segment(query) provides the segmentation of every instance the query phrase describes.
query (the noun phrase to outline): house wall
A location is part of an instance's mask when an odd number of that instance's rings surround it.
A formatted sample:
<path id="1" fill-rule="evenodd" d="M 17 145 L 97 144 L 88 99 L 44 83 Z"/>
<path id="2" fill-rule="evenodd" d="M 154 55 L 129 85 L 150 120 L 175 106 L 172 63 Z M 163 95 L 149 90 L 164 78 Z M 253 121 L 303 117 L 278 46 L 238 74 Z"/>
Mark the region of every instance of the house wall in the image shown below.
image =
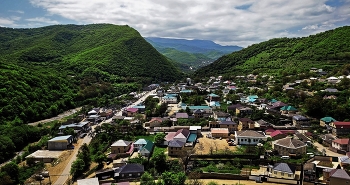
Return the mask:
<path id="1" fill-rule="evenodd" d="M 310 121 L 309 120 L 305 121 L 298 121 L 293 119 L 293 126 L 297 127 L 301 127 L 303 125 L 309 125 L 310 123 Z"/>
<path id="2" fill-rule="evenodd" d="M 350 130 L 350 129 L 346 128 L 337 128 L 339 129 L 335 128 L 332 128 L 332 134 L 335 136 L 340 136 L 349 134 Z"/>
<path id="3" fill-rule="evenodd" d="M 326 125 L 326 123 L 324 121 L 320 120 L 320 126 L 325 127 Z"/>
<path id="4" fill-rule="evenodd" d="M 336 149 L 341 150 L 350 151 L 348 149 L 348 145 L 346 144 L 342 145 L 334 142 L 332 142 L 332 147 L 336 148 Z"/>
<path id="5" fill-rule="evenodd" d="M 183 151 L 184 151 L 184 147 L 179 148 L 181 147 L 168 147 L 168 155 L 171 156 L 177 156 L 182 155 Z"/>
<path id="6" fill-rule="evenodd" d="M 235 139 L 235 143 L 239 145 L 255 145 L 259 143 L 262 139 L 256 138 L 240 137 L 239 136 Z"/>
<path id="7" fill-rule="evenodd" d="M 229 132 L 233 132 L 238 130 L 238 128 L 237 124 L 233 125 L 229 124 L 230 125 L 224 124 L 219 124 L 219 128 L 228 128 Z"/>
<path id="8" fill-rule="evenodd" d="M 187 139 L 188 138 L 173 138 L 173 140 L 181 141 L 182 142 L 186 143 Z"/>
<path id="9" fill-rule="evenodd" d="M 68 141 L 67 140 L 65 141 L 49 141 L 48 144 L 48 150 L 66 150 L 68 145 Z"/>
<path id="10" fill-rule="evenodd" d="M 212 137 L 218 138 L 222 137 L 223 138 L 228 138 L 228 136 L 229 138 L 228 133 L 211 133 Z"/>
<path id="11" fill-rule="evenodd" d="M 289 156 L 290 154 L 294 154 L 298 155 L 305 154 L 306 152 L 306 146 L 295 149 L 293 149 L 282 146 L 274 144 L 273 145 L 273 149 L 277 151 L 278 151 L 279 155 L 285 156 Z"/>
<path id="12" fill-rule="evenodd" d="M 238 129 L 239 131 L 244 130 L 254 129 L 254 123 L 243 122 L 239 121 Z"/>
<path id="13" fill-rule="evenodd" d="M 119 174 L 119 177 L 115 177 L 116 180 L 119 181 L 124 181 L 130 179 L 138 179 L 142 176 L 144 172 L 139 172 L 141 173 L 123 173 Z"/>
<path id="14" fill-rule="evenodd" d="M 293 179 L 295 178 L 295 174 L 290 174 L 278 171 L 276 171 L 272 169 L 272 172 L 270 176 L 272 177 L 279 178 L 289 179 Z"/>
<path id="15" fill-rule="evenodd" d="M 111 146 L 111 153 L 114 154 L 126 153 L 127 152 L 130 150 L 131 145 L 127 145 L 129 146 Z"/>
<path id="16" fill-rule="evenodd" d="M 330 177 L 329 180 L 329 185 L 343 185 L 350 184 L 350 181 L 345 179 L 337 178 L 333 177 Z"/>

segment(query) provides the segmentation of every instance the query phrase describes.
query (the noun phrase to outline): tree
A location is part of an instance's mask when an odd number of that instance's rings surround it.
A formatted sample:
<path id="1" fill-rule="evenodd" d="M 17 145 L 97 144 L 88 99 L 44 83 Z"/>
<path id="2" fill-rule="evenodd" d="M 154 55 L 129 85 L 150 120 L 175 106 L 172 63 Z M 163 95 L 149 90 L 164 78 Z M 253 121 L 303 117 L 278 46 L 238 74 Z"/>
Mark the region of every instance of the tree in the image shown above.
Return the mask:
<path id="1" fill-rule="evenodd" d="M 140 185 L 155 185 L 156 183 L 155 184 L 154 179 L 151 174 L 146 171 L 141 177 L 140 181 Z"/>
<path id="2" fill-rule="evenodd" d="M 200 174 L 197 172 L 191 172 L 191 174 L 190 172 L 188 176 L 189 178 L 189 183 L 188 181 L 187 185 L 203 185 L 203 183 L 200 179 Z"/>
<path id="3" fill-rule="evenodd" d="M 94 157 L 94 162 L 98 163 L 99 167 L 102 167 L 104 161 L 108 160 L 107 159 L 106 155 L 105 155 L 100 151 L 98 151 L 96 155 Z"/>
<path id="4" fill-rule="evenodd" d="M 11 163 L 8 163 L 4 166 L 1 168 L 1 172 L 5 172 L 13 181 L 14 182 L 16 182 L 13 184 L 17 184 L 19 180 L 19 168 L 17 164 L 13 162 L 9 162 Z"/>
<path id="5" fill-rule="evenodd" d="M 155 169 L 157 169 L 157 172 L 160 173 L 164 172 L 165 171 L 166 161 L 166 157 L 164 153 L 165 152 L 159 151 L 155 152 L 154 153 L 151 158 L 150 160 L 152 164 L 153 163 Z"/>
<path id="6" fill-rule="evenodd" d="M 184 184 L 186 180 L 186 174 L 183 172 L 167 172 L 167 171 L 163 173 L 162 174 L 161 178 L 164 184 L 169 185 L 184 185 Z"/>
<path id="7" fill-rule="evenodd" d="M 154 138 L 155 140 L 155 142 L 157 145 L 162 144 L 166 135 L 165 133 L 157 133 Z"/>
<path id="8" fill-rule="evenodd" d="M 73 177 L 74 179 L 79 176 L 83 173 L 85 167 L 85 163 L 82 159 L 78 158 L 72 163 L 72 164 L 71 168 L 70 173 Z"/>

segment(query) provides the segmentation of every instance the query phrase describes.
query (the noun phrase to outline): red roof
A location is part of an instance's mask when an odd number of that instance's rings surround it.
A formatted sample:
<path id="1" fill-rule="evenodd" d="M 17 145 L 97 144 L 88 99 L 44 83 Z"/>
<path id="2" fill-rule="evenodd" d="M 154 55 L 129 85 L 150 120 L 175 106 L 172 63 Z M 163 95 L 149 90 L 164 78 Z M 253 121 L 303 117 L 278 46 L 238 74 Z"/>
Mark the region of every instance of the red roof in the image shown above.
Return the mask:
<path id="1" fill-rule="evenodd" d="M 278 135 L 283 134 L 280 130 L 277 130 L 273 132 L 269 135 L 272 137 L 274 137 Z"/>
<path id="2" fill-rule="evenodd" d="M 138 109 L 136 108 L 127 108 L 127 112 L 131 112 L 134 113 L 138 111 Z"/>
<path id="3" fill-rule="evenodd" d="M 293 134 L 297 132 L 294 130 L 280 130 L 282 133 L 286 134 L 290 133 L 291 134 Z"/>
<path id="4" fill-rule="evenodd" d="M 272 129 L 268 129 L 264 131 L 266 132 L 264 133 L 271 133 L 277 130 Z"/>
<path id="5" fill-rule="evenodd" d="M 335 122 L 332 124 L 334 124 L 336 128 L 350 128 L 350 122 Z"/>
<path id="6" fill-rule="evenodd" d="M 349 138 L 345 138 L 347 139 L 337 139 L 332 141 L 332 142 L 337 143 L 343 145 L 350 143 L 349 142 Z"/>

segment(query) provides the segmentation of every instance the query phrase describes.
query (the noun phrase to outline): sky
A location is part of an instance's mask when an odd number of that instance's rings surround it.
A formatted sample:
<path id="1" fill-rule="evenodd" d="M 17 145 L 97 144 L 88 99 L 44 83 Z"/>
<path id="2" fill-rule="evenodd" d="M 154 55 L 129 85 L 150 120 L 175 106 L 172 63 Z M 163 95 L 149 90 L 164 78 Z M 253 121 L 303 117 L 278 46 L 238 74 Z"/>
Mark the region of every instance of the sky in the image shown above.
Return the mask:
<path id="1" fill-rule="evenodd" d="M 144 37 L 158 37 L 211 40 L 222 45 L 236 45 L 244 47 L 273 38 L 288 37 L 302 37 L 350 24 L 350 0 L 0 0 L 0 26 L 15 28 L 32 28 L 58 24 L 83 24 L 106 23 L 121 25 L 128 25 L 136 29 Z"/>

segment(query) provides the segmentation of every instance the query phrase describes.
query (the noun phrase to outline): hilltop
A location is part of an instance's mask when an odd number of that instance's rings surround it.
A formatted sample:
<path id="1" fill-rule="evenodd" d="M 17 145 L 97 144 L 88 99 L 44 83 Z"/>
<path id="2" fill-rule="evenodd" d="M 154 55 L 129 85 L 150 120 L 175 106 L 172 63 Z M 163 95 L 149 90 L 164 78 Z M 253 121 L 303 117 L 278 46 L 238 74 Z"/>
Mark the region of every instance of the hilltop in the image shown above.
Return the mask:
<path id="1" fill-rule="evenodd" d="M 238 46 L 224 46 L 217 44 L 212 41 L 208 40 L 201 40 L 173 39 L 169 38 L 149 37 L 144 38 L 154 47 L 161 53 L 167 57 L 175 61 L 192 69 L 197 69 L 206 65 L 214 61 L 220 57 L 226 54 L 243 49 Z"/>
<path id="2" fill-rule="evenodd" d="M 108 102 L 114 96 L 134 90 L 140 90 L 144 85 L 155 82 L 168 81 L 174 81 L 180 78 L 182 74 L 172 61 L 163 56 L 155 49 L 134 29 L 128 26 L 121 26 L 109 24 L 94 24 L 90 25 L 58 25 L 29 29 L 0 28 L 0 78 L 4 83 L 0 90 L 0 108 L 0 124 L 10 121 L 25 123 L 52 116 L 67 109 L 83 104 L 91 104 L 97 106 L 101 100 Z"/>
<path id="3" fill-rule="evenodd" d="M 219 59 L 209 65 L 202 68 L 196 71 L 195 75 L 199 77 L 222 74 L 248 74 L 253 72 L 260 73 L 264 73 L 277 74 L 284 71 L 290 74 L 295 74 L 308 71 L 313 67 L 322 68 L 329 71 L 348 62 L 350 58 L 350 38 L 347 36 L 350 35 L 350 28 L 348 25 L 343 27 L 302 38 L 277 38 L 256 44 L 250 46 L 241 50 L 219 58 Z"/>

